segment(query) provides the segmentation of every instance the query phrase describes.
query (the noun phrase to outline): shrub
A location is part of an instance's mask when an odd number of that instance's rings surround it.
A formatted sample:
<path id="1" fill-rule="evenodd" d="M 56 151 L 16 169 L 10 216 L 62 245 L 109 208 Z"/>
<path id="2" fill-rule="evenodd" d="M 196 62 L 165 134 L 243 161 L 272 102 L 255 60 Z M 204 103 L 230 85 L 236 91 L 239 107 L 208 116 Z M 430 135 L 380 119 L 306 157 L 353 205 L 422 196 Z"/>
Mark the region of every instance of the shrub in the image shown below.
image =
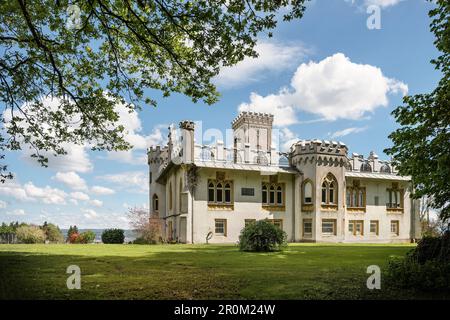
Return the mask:
<path id="1" fill-rule="evenodd" d="M 83 244 L 91 243 L 94 241 L 95 237 L 95 233 L 92 231 L 88 230 L 80 234 L 76 233 L 72 233 L 71 238 L 70 236 L 69 241 L 70 243 Z"/>
<path id="2" fill-rule="evenodd" d="M 45 239 L 45 234 L 43 230 L 37 226 L 31 225 L 30 226 L 26 225 L 21 225 L 23 226 L 18 227 L 16 231 L 16 233 L 17 237 L 20 242 L 28 244 L 39 243 L 44 243 Z"/>
<path id="3" fill-rule="evenodd" d="M 69 243 L 73 244 L 74 243 L 79 243 L 77 242 L 80 235 L 79 233 L 72 232 L 68 238 L 69 239 L 67 239 Z"/>
<path id="4" fill-rule="evenodd" d="M 245 227 L 241 232 L 239 239 L 239 245 L 241 251 L 269 251 L 280 250 L 286 245 L 286 241 L 287 237 L 286 233 L 279 228 L 274 225 L 266 220 L 260 220 Z"/>
<path id="5" fill-rule="evenodd" d="M 120 229 L 107 229 L 103 231 L 102 236 L 102 242 L 106 244 L 122 244 L 124 241 L 124 230 Z"/>
<path id="6" fill-rule="evenodd" d="M 440 237 L 426 237 L 421 240 L 416 248 L 407 253 L 406 257 L 400 258 L 391 258 L 388 264 L 388 268 L 387 277 L 392 285 L 405 288 L 411 288 L 425 290 L 450 290 L 450 233 L 448 232 Z"/>

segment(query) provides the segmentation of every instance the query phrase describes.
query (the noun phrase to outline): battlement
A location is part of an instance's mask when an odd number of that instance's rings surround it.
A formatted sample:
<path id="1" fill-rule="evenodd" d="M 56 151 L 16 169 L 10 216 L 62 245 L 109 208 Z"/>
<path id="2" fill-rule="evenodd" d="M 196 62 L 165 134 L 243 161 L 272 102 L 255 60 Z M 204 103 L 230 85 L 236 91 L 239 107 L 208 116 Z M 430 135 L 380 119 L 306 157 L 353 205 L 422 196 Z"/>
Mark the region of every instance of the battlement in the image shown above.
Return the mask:
<path id="1" fill-rule="evenodd" d="M 271 127 L 273 123 L 274 117 L 272 114 L 265 113 L 251 112 L 244 111 L 239 114 L 231 123 L 232 124 L 232 128 L 235 129 L 239 127 L 244 123 L 262 125 Z"/>
<path id="2" fill-rule="evenodd" d="M 148 164 L 160 164 L 168 161 L 168 147 L 166 146 L 162 147 L 158 145 L 156 146 L 151 146 L 151 147 L 147 149 L 148 160 Z"/>
<path id="3" fill-rule="evenodd" d="M 348 151 L 347 145 L 342 142 L 314 139 L 316 140 L 301 140 L 294 144 L 291 148 L 292 152 L 292 156 L 304 154 L 308 154 L 315 153 L 320 154 L 337 155 L 346 156 Z"/>

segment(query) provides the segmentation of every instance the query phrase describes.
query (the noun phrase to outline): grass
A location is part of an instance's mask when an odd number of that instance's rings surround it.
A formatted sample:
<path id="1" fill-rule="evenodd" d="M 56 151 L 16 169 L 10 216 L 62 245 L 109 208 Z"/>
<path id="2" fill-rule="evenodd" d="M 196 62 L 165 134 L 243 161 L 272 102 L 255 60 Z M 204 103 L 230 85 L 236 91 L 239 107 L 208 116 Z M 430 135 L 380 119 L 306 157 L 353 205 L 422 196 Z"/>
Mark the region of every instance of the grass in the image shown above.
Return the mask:
<path id="1" fill-rule="evenodd" d="M 235 245 L 105 245 L 98 244 L 82 245 L 0 245 L 0 299 L 374 299 L 446 298 L 441 296 L 434 297 L 428 294 L 395 290 L 382 281 L 382 289 L 371 291 L 366 288 L 367 266 L 376 264 L 384 271 L 390 255 L 404 255 L 412 245 L 310 244 L 290 244 L 285 251 L 270 253 L 241 253 Z M 66 286 L 66 268 L 70 265 L 78 265 L 81 269 L 81 290 L 68 290 Z"/>

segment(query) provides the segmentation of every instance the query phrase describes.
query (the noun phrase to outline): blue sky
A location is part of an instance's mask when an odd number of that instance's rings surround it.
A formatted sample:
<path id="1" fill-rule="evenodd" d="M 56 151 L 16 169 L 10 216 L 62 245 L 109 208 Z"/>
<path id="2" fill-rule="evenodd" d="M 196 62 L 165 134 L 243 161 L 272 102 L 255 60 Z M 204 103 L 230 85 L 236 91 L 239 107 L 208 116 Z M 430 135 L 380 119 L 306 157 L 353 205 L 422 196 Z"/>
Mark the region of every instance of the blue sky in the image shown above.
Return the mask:
<path id="1" fill-rule="evenodd" d="M 303 19 L 288 23 L 280 23 L 271 40 L 261 34 L 257 49 L 261 56 L 257 59 L 247 59 L 231 69 L 224 69 L 215 81 L 221 94 L 221 99 L 217 104 L 210 106 L 200 103 L 194 104 L 186 97 L 176 94 L 164 99 L 160 93 L 148 90 L 145 94 L 158 101 L 158 108 L 149 107 L 134 115 L 123 114 L 122 120 L 129 132 L 128 139 L 136 146 L 132 151 L 123 153 L 92 152 L 85 146 L 68 146 L 69 155 L 51 160 L 49 168 L 42 168 L 29 157 L 26 151 L 6 154 L 9 166 L 16 179 L 0 186 L 0 221 L 20 221 L 40 223 L 47 220 L 64 227 L 75 224 L 84 228 L 118 227 L 127 228 L 126 211 L 131 206 L 144 207 L 148 205 L 147 174 L 145 151 L 149 145 L 165 143 L 168 125 L 184 119 L 202 121 L 203 129 L 214 128 L 226 130 L 240 109 L 274 113 L 284 147 L 297 140 L 313 138 L 344 141 L 351 151 L 366 155 L 372 150 L 384 159 L 383 149 L 390 145 L 388 136 L 397 126 L 390 113 L 402 100 L 403 93 L 414 94 L 432 91 L 440 77 L 429 62 L 439 54 L 433 45 L 434 38 L 430 32 L 428 12 L 433 4 L 424 0 L 313 0 L 308 5 Z M 365 11 L 369 4 L 378 4 L 381 10 L 381 29 L 368 29 L 366 23 L 370 15 Z"/>

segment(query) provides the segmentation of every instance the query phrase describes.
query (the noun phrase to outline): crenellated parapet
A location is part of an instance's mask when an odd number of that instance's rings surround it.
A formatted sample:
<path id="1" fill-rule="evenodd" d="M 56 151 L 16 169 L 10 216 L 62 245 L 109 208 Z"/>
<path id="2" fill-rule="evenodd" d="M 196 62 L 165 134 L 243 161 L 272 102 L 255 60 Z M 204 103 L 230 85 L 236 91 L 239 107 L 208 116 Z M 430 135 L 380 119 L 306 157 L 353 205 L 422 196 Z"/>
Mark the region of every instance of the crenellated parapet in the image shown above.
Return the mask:
<path id="1" fill-rule="evenodd" d="M 347 160 L 347 156 L 348 148 L 344 143 L 340 142 L 315 139 L 317 140 L 301 140 L 292 146 L 290 156 L 290 163 L 292 166 L 309 164 L 316 164 L 322 166 L 344 166 Z"/>
<path id="2" fill-rule="evenodd" d="M 236 129 L 243 125 L 243 124 L 247 123 L 255 125 L 268 126 L 272 127 L 274 117 L 272 114 L 264 113 L 252 112 L 248 112 L 244 111 L 239 114 L 232 122 L 232 129 Z"/>
<path id="3" fill-rule="evenodd" d="M 147 149 L 148 160 L 148 164 L 151 165 L 158 165 L 158 166 L 167 162 L 168 162 L 168 147 L 166 146 L 162 148 L 158 145 L 159 146 L 151 146 L 151 147 Z"/>

